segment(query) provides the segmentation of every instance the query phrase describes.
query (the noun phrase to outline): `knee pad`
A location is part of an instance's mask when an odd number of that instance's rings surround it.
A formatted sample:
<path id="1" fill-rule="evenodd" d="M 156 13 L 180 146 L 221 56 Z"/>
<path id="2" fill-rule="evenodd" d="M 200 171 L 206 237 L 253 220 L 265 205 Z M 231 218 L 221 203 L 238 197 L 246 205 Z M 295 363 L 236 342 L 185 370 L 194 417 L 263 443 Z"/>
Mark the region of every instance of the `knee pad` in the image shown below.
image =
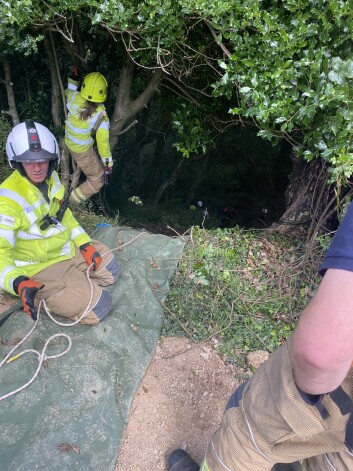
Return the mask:
<path id="1" fill-rule="evenodd" d="M 106 316 L 107 316 L 111 309 L 112 305 L 112 299 L 111 295 L 108 291 L 103 289 L 100 297 L 92 311 L 97 317 L 101 322 Z"/>
<path id="2" fill-rule="evenodd" d="M 244 390 L 247 385 L 249 381 L 250 380 L 247 380 L 239 386 L 229 399 L 225 410 L 227 410 L 233 407 L 239 407 L 239 404 L 243 394 Z"/>
<path id="3" fill-rule="evenodd" d="M 110 274 L 113 280 L 112 283 L 115 283 L 117 280 L 119 276 L 119 271 L 120 273 L 119 267 L 116 261 L 115 257 L 113 257 L 111 261 L 107 264 L 105 268 Z"/>

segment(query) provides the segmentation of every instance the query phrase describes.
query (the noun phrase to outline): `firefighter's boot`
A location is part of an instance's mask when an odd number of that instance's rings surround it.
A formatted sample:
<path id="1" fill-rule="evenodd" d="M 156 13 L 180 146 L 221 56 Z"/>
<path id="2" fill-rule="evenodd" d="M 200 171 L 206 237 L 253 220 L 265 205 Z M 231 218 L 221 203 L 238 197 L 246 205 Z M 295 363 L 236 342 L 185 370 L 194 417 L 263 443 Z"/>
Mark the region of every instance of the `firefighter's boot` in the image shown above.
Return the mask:
<path id="1" fill-rule="evenodd" d="M 176 449 L 169 455 L 168 460 L 168 464 L 167 471 L 199 471 L 199 465 L 192 459 L 188 453 L 181 449 Z"/>
<path id="2" fill-rule="evenodd" d="M 272 471 L 300 471 L 300 464 L 297 460 L 297 462 L 284 464 L 276 464 L 272 469 Z"/>

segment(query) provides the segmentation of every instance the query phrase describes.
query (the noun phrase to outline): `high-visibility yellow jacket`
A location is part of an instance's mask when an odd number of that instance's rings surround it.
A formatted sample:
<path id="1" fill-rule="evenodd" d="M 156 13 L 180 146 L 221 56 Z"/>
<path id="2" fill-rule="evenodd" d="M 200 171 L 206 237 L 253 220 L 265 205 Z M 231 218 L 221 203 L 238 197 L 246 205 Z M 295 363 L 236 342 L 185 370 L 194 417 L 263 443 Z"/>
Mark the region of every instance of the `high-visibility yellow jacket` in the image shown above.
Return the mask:
<path id="1" fill-rule="evenodd" d="M 20 275 L 31 277 L 45 268 L 60 261 L 72 258 L 75 254 L 75 248 L 92 240 L 79 224 L 68 207 L 60 224 L 52 225 L 42 231 L 40 227 L 43 222 L 43 217 L 48 214 L 55 217 L 60 207 L 60 203 L 63 199 L 65 190 L 55 171 L 47 180 L 49 204 L 45 199 L 40 190 L 16 170 L 0 185 L 0 288 L 14 294 L 13 287 L 13 281 Z"/>
<path id="2" fill-rule="evenodd" d="M 65 92 L 67 102 L 68 116 L 65 125 L 65 142 L 69 149 L 77 153 L 85 153 L 93 146 L 94 142 L 91 133 L 102 112 L 105 112 L 105 105 L 99 104 L 95 112 L 86 120 L 81 119 L 79 115 L 82 110 L 86 105 L 86 101 L 77 90 L 78 82 L 69 78 L 69 85 Z M 106 115 L 101 122 L 96 132 L 96 139 L 99 155 L 104 162 L 107 158 L 111 160 L 111 154 L 109 142 L 109 128 L 110 124 L 109 119 Z"/>

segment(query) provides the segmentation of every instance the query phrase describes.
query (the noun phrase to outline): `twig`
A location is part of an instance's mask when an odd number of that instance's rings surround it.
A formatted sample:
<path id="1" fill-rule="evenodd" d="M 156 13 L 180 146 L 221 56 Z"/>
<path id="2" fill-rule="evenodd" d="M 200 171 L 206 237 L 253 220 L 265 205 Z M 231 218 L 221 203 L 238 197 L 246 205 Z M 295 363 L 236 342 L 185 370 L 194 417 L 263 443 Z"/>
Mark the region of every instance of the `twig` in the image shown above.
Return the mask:
<path id="1" fill-rule="evenodd" d="M 178 322 L 181 327 L 194 342 L 195 340 L 193 336 L 189 330 L 185 327 L 174 313 L 161 301 L 157 299 L 158 301 L 167 312 Z"/>
<path id="2" fill-rule="evenodd" d="M 227 326 L 219 330 L 212 334 L 208 337 L 206 337 L 203 341 L 205 342 L 214 337 L 222 332 L 226 330 L 233 324 L 234 320 L 235 319 L 231 319 L 231 320 Z M 233 314 L 234 302 L 236 301 L 232 301 L 231 307 L 230 318 L 232 318 Z"/>
<path id="3" fill-rule="evenodd" d="M 120 244 L 116 241 L 117 246 L 116 248 L 111 250 L 112 251 L 117 250 L 121 250 L 136 240 L 140 237 L 147 234 L 147 232 L 142 232 L 130 240 L 125 243 Z"/>
<path id="4" fill-rule="evenodd" d="M 169 229 L 176 233 L 178 237 L 182 238 L 192 229 L 188 229 L 181 234 L 179 234 L 176 230 L 171 227 L 172 226 L 167 225 L 167 227 L 166 225 L 167 229 Z"/>

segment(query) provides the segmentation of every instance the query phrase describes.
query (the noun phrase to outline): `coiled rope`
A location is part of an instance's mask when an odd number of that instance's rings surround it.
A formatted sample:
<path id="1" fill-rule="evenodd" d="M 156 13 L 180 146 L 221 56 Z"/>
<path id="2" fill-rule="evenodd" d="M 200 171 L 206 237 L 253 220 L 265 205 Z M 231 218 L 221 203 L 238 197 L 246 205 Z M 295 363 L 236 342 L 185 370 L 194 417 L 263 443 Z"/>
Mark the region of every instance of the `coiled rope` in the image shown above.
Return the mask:
<path id="1" fill-rule="evenodd" d="M 13 356 L 12 355 L 31 335 L 37 326 L 39 321 L 41 310 L 43 308 L 50 319 L 58 325 L 66 327 L 71 327 L 79 323 L 89 312 L 93 296 L 93 284 L 89 275 L 90 270 L 93 265 L 93 263 L 87 267 L 86 275 L 90 288 L 90 298 L 85 310 L 76 321 L 69 323 L 59 321 L 53 317 L 48 308 L 44 299 L 41 300 L 38 307 L 37 318 L 34 325 L 22 340 L 10 350 L 10 351 L 0 363 L 0 368 L 4 365 L 16 360 L 27 353 L 33 353 L 37 355 L 38 359 L 38 365 L 36 370 L 31 379 L 20 387 L 0 397 L 0 401 L 10 397 L 15 394 L 23 390 L 31 384 L 35 380 L 39 373 L 44 361 L 61 357 L 68 353 L 72 345 L 72 341 L 68 334 L 62 333 L 58 333 L 53 335 L 48 338 L 40 352 L 33 349 L 26 349 Z M 46 351 L 51 341 L 56 338 L 66 338 L 68 342 L 68 345 L 64 351 L 54 355 L 47 355 Z M 129 241 L 121 245 L 102 254 L 101 253 L 102 258 L 112 252 L 122 249 L 133 242 L 146 233 L 142 232 Z"/>

